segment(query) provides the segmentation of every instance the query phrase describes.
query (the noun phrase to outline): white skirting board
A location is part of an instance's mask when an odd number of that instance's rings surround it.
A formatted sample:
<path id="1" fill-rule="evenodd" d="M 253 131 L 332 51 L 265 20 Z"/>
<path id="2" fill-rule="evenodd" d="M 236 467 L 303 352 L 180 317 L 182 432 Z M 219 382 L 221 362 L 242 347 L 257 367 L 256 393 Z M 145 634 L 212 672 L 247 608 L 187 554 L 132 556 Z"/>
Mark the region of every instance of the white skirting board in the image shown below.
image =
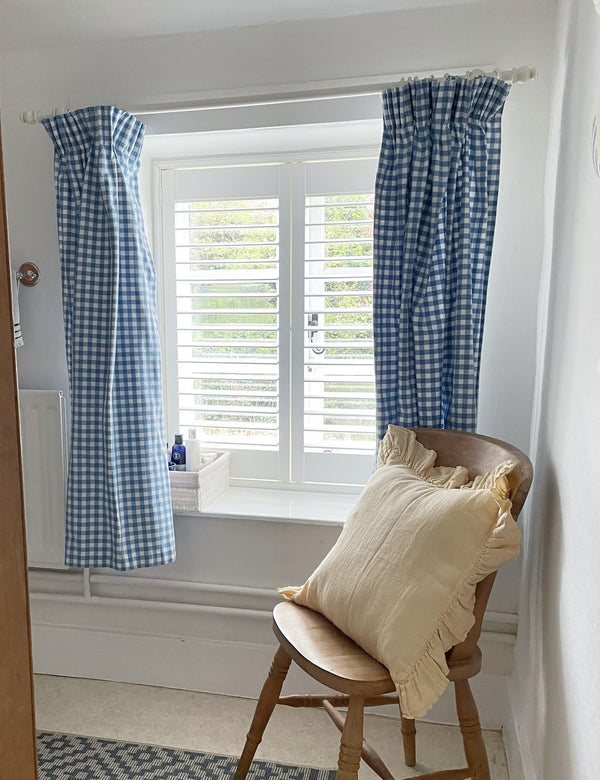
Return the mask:
<path id="1" fill-rule="evenodd" d="M 276 645 L 271 629 L 271 617 L 268 611 L 97 597 L 88 597 L 31 593 L 34 671 L 43 674 L 92 678 L 201 691 L 256 698 L 265 679 Z M 483 727 L 498 729 L 504 724 L 507 692 L 505 675 L 482 672 L 472 683 Z M 456 723 L 452 691 L 450 687 L 425 719 L 432 722 Z M 323 690 L 299 669 L 293 669 L 285 686 L 289 692 L 308 693 Z M 507 636 L 487 633 L 482 640 L 484 658 L 499 658 L 508 646 Z M 380 714 L 397 715 L 396 708 L 377 709 Z"/>

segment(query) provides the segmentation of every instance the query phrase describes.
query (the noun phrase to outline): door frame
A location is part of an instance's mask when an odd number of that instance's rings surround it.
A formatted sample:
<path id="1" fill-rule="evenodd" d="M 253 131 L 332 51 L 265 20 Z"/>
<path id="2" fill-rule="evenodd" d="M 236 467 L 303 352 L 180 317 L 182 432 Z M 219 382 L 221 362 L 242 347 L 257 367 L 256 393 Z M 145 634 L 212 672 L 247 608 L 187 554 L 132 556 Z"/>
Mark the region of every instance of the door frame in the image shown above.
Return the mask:
<path id="1" fill-rule="evenodd" d="M 16 362 L 14 349 L 11 298 L 11 273 L 9 257 L 1 140 L 0 136 L 0 451 L 0 728 L 0 778 L 37 779 L 35 723 L 26 546 Z"/>

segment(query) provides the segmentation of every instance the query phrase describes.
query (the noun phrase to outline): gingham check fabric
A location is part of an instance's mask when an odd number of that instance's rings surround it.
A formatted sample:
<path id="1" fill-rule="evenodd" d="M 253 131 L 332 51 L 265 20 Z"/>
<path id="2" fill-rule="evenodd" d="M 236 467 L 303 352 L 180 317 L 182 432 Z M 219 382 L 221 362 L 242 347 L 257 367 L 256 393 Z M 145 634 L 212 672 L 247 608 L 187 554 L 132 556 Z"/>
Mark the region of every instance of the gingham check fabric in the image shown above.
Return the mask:
<path id="1" fill-rule="evenodd" d="M 144 126 L 134 117 L 113 107 L 98 105 L 42 121 L 55 146 L 55 178 L 67 356 L 71 402 L 71 430 L 66 527 L 66 565 L 75 567 L 106 566 L 121 570 L 170 563 L 175 557 L 173 524 L 165 446 L 165 430 L 162 405 L 161 368 L 155 296 L 155 270 L 143 226 L 137 181 Z"/>
<path id="2" fill-rule="evenodd" d="M 451 76 L 440 79 L 415 80 L 383 92 L 384 131 L 376 183 L 374 229 L 374 345 L 377 397 L 377 434 L 381 440 L 389 423 L 405 426 L 439 427 L 474 431 L 476 427 L 480 356 L 488 277 L 494 231 L 499 177 L 502 109 L 510 88 L 505 82 L 484 75 L 471 79 Z"/>

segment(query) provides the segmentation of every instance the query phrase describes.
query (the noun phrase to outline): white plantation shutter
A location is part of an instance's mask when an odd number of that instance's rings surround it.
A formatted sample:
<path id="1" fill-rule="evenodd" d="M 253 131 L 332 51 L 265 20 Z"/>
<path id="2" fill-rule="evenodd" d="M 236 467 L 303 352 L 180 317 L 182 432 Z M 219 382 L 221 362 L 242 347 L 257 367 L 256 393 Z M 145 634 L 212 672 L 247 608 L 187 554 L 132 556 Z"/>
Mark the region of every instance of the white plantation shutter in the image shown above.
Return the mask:
<path id="1" fill-rule="evenodd" d="M 165 238 L 165 275 L 171 274 L 171 293 L 166 286 L 167 352 L 176 352 L 176 360 L 167 361 L 169 435 L 172 441 L 175 431 L 186 435 L 192 427 L 205 448 L 230 450 L 233 475 L 250 478 L 278 480 L 280 471 L 281 417 L 281 344 L 280 247 L 282 239 L 279 196 L 282 165 L 239 165 L 164 172 L 163 179 L 163 230 Z M 287 321 L 287 300 L 282 314 Z M 288 352 L 283 345 L 283 359 Z M 289 231 L 284 225 L 283 236 Z"/>
<path id="2" fill-rule="evenodd" d="M 372 324 L 373 189 L 375 172 L 375 160 L 343 160 L 307 164 L 305 206 L 304 363 L 303 368 L 305 479 L 338 482 L 363 482 L 373 462 L 375 442 L 375 407 Z"/>
<path id="3" fill-rule="evenodd" d="M 374 159 L 258 165 L 238 165 L 170 171 L 163 173 L 163 216 L 168 395 L 170 436 L 194 428 L 205 447 L 229 450 L 232 454 L 232 475 L 237 478 L 299 482 L 363 484 L 369 476 L 374 452 L 374 399 L 372 339 L 372 216 L 375 163 Z"/>
<path id="4" fill-rule="evenodd" d="M 310 197 L 306 198 L 306 252 L 304 392 L 305 404 L 305 449 L 320 450 L 327 447 L 351 452 L 372 451 L 373 439 L 374 389 L 372 331 L 372 194 L 362 193 Z"/>
<path id="5" fill-rule="evenodd" d="M 275 449 L 278 443 L 279 416 L 278 399 L 279 327 L 278 316 L 279 282 L 278 221 L 279 207 L 277 199 L 247 199 L 232 201 L 175 201 L 175 224 L 179 398 L 179 428 L 197 427 L 202 441 L 212 448 L 243 444 L 252 447 Z"/>

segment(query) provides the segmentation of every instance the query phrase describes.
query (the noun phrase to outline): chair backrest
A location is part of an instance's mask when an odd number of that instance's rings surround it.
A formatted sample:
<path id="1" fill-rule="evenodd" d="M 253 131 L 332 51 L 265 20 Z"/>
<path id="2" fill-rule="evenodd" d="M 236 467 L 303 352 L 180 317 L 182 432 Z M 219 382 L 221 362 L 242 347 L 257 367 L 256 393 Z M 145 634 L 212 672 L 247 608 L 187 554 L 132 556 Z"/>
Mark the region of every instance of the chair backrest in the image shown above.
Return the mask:
<path id="1" fill-rule="evenodd" d="M 452 466 L 461 465 L 466 467 L 471 478 L 477 475 L 486 473 L 505 460 L 511 460 L 515 466 L 508 475 L 513 518 L 517 520 L 527 496 L 533 478 L 533 469 L 529 458 L 517 448 L 502 441 L 482 435 L 457 431 L 428 428 L 414 428 L 417 438 L 424 446 L 437 452 L 436 465 Z M 484 614 L 496 574 L 495 571 L 479 583 L 476 590 L 476 599 L 474 611 L 475 623 L 464 642 L 457 645 L 448 653 L 448 659 L 459 660 L 471 656 L 480 636 Z"/>

